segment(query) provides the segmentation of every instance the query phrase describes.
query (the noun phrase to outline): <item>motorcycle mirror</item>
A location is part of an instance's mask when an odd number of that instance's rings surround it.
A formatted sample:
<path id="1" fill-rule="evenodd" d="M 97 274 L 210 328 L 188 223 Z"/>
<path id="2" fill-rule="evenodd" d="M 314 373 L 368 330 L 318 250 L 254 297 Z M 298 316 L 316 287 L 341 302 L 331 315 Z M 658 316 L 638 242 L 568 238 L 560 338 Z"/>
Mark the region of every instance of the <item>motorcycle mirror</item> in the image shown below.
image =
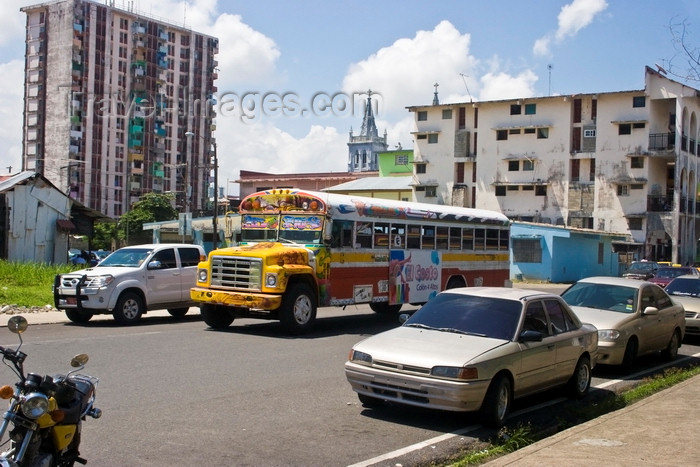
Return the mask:
<path id="1" fill-rule="evenodd" d="M 20 315 L 17 315 L 10 318 L 7 325 L 9 330 L 14 333 L 19 334 L 23 333 L 28 328 L 28 324 L 27 319 Z"/>
<path id="2" fill-rule="evenodd" d="M 72 360 L 71 361 L 71 367 L 77 368 L 85 365 L 89 359 L 88 354 L 79 354 L 75 356 L 74 356 Z"/>

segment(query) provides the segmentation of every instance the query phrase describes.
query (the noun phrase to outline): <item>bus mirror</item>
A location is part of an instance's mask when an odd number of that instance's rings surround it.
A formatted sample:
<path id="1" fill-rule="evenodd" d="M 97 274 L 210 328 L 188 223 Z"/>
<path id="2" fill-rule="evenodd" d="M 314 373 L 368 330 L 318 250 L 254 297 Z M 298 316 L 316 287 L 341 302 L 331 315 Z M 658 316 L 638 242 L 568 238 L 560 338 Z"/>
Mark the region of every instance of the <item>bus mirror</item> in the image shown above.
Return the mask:
<path id="1" fill-rule="evenodd" d="M 330 243 L 332 238 L 332 222 L 329 220 L 327 220 L 324 225 L 323 237 L 324 243 Z"/>

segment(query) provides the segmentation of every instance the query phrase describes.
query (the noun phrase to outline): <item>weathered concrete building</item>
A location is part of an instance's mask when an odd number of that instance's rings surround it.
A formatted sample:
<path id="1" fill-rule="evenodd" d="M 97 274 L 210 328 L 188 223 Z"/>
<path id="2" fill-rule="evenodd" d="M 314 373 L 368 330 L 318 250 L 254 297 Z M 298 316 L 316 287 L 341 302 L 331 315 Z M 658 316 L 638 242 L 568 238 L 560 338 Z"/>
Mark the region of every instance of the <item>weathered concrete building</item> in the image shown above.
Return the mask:
<path id="1" fill-rule="evenodd" d="M 660 72 L 646 67 L 644 88 L 626 91 L 524 98 L 495 101 L 443 104 L 408 107 L 415 114 L 414 187 L 417 201 L 460 205 L 501 211 L 511 219 L 594 230 L 631 236 L 634 253 L 641 257 L 684 263 L 696 261 L 699 217 L 698 186 L 700 91 L 669 79 Z"/>
<path id="2" fill-rule="evenodd" d="M 119 217 L 145 192 L 173 192 L 177 194 L 177 203 L 182 211 L 200 212 L 207 209 L 214 123 L 213 104 L 219 39 L 193 31 L 185 25 L 180 26 L 157 20 L 131 9 L 125 10 L 88 0 L 59 0 L 21 8 L 26 15 L 26 35 L 23 150 L 22 169 L 35 171 L 45 176 L 72 198 L 111 217 Z"/>

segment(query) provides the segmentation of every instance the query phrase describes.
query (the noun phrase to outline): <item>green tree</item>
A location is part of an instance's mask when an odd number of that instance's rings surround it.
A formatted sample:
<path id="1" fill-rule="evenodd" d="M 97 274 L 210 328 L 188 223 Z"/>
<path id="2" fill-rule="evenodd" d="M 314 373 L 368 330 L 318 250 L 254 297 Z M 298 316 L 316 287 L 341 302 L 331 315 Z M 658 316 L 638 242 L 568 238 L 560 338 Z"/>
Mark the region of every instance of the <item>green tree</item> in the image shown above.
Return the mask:
<path id="1" fill-rule="evenodd" d="M 150 192 L 144 195 L 137 202 L 133 204 L 131 209 L 120 218 L 116 225 L 116 234 L 119 241 L 126 244 L 143 243 L 150 241 L 151 237 L 151 232 L 144 232 L 143 227 L 144 223 L 172 220 L 177 219 L 178 213 L 172 205 L 174 198 L 172 194 L 163 194 Z"/>

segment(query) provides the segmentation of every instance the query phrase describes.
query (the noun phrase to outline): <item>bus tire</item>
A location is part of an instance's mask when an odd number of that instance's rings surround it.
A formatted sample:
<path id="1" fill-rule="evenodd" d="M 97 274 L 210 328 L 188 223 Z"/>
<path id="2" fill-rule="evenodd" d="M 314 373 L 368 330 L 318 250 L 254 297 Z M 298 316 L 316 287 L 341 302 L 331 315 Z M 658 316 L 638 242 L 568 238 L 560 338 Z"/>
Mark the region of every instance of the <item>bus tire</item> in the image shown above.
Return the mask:
<path id="1" fill-rule="evenodd" d="M 316 318 L 317 306 L 315 293 L 311 287 L 304 283 L 300 282 L 295 284 L 290 285 L 282 300 L 282 304 L 280 308 L 279 317 L 282 325 L 289 334 L 300 334 L 309 330 L 312 326 Z"/>
<path id="2" fill-rule="evenodd" d="M 370 302 L 369 305 L 371 310 L 379 314 L 398 314 L 402 307 L 402 304 L 397 304 L 391 305 L 387 302 Z"/>
<path id="3" fill-rule="evenodd" d="M 202 304 L 200 307 L 200 311 L 204 322 L 212 329 L 224 329 L 231 325 L 234 320 L 234 316 L 233 312 L 221 306 L 206 304 Z"/>
<path id="4" fill-rule="evenodd" d="M 464 280 L 459 276 L 452 276 L 448 281 L 446 285 L 445 290 L 447 290 L 455 288 L 466 287 L 466 284 Z"/>

